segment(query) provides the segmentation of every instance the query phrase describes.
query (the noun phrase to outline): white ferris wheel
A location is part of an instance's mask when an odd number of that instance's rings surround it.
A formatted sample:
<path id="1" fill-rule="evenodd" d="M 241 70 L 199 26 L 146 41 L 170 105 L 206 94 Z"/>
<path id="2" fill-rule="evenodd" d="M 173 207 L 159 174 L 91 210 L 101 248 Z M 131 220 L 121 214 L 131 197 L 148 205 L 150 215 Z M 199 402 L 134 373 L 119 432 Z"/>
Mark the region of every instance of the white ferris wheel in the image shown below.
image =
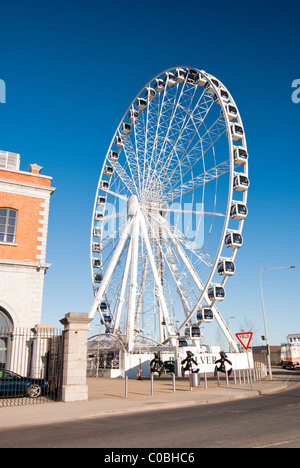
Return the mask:
<path id="1" fill-rule="evenodd" d="M 95 199 L 91 237 L 91 266 L 95 298 L 89 313 L 91 319 L 98 313 L 105 332 L 121 340 L 129 353 L 137 344 L 148 340 L 152 343 L 177 345 L 180 335 L 197 341 L 201 335 L 201 324 L 216 320 L 233 351 L 238 351 L 235 339 L 218 310 L 218 303 L 225 299 L 227 279 L 235 273 L 235 259 L 238 249 L 243 245 L 242 230 L 247 213 L 248 167 L 248 154 L 244 129 L 236 103 L 228 90 L 219 79 L 203 71 L 186 66 L 167 70 L 150 80 L 129 106 L 114 135 L 103 164 Z"/>

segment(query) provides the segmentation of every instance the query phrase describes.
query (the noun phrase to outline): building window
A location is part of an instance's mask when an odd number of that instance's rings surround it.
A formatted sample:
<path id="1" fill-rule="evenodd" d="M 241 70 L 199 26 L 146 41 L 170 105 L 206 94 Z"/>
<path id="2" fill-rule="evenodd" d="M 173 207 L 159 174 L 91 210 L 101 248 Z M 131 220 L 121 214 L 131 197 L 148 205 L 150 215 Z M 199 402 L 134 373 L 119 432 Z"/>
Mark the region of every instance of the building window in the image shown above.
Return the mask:
<path id="1" fill-rule="evenodd" d="M 11 243 L 15 243 L 16 232 L 17 216 L 17 211 L 12 209 L 4 208 L 0 208 L 0 242 Z"/>
<path id="2" fill-rule="evenodd" d="M 11 328 L 11 321 L 8 316 L 2 308 L 0 306 L 0 329 L 5 329 L 7 330 Z"/>
<path id="3" fill-rule="evenodd" d="M 12 322 L 10 318 L 4 309 L 0 307 L 0 370 L 2 370 L 6 369 L 7 360 L 8 352 L 9 333 L 13 330 Z"/>

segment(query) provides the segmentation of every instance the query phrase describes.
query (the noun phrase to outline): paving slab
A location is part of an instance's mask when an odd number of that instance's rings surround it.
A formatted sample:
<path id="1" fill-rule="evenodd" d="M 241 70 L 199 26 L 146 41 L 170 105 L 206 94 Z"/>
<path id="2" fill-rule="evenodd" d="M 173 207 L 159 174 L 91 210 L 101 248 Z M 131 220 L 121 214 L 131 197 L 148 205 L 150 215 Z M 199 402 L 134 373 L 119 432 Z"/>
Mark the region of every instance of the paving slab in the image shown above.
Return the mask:
<path id="1" fill-rule="evenodd" d="M 284 390 L 288 382 L 284 380 L 265 380 L 253 382 L 252 387 L 250 383 L 234 385 L 232 379 L 227 386 L 226 380 L 222 379 L 218 387 L 216 380 L 209 380 L 207 390 L 203 378 L 200 382 L 200 387 L 190 387 L 189 378 L 176 380 L 174 393 L 173 382 L 171 378 L 154 379 L 152 395 L 151 379 L 145 378 L 141 380 L 133 379 L 128 379 L 128 398 L 125 397 L 125 379 L 87 378 L 89 390 L 89 400 L 78 402 L 54 402 L 17 406 L 0 407 L 0 430 L 17 427 L 48 424 L 117 415 L 125 415 L 129 413 L 169 409 L 195 405 L 214 404 L 237 399 L 251 398 Z"/>

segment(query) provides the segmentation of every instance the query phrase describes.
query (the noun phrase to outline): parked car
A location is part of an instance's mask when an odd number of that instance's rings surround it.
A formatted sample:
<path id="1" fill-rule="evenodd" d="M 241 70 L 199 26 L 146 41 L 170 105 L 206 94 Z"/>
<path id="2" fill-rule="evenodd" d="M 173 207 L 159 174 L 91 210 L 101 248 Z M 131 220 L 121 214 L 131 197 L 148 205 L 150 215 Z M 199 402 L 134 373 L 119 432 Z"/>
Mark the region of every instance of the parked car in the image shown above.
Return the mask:
<path id="1" fill-rule="evenodd" d="M 26 396 L 32 398 L 37 398 L 43 394 L 45 394 L 48 387 L 48 382 L 43 379 L 35 379 L 27 377 L 23 377 L 13 372 L 6 370 L 0 370 L 0 395 L 9 397 L 20 396 Z"/>

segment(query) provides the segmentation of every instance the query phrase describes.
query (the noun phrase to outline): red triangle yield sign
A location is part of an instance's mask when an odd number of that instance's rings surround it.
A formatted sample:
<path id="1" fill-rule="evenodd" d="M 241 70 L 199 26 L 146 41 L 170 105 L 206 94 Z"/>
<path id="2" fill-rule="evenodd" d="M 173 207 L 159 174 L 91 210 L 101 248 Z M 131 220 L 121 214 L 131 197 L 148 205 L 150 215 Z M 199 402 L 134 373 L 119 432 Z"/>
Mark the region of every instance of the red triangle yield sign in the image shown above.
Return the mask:
<path id="1" fill-rule="evenodd" d="M 253 333 L 251 332 L 247 332 L 249 333 L 237 333 L 236 336 L 242 345 L 245 349 L 246 350 L 248 349 L 253 336 Z"/>

